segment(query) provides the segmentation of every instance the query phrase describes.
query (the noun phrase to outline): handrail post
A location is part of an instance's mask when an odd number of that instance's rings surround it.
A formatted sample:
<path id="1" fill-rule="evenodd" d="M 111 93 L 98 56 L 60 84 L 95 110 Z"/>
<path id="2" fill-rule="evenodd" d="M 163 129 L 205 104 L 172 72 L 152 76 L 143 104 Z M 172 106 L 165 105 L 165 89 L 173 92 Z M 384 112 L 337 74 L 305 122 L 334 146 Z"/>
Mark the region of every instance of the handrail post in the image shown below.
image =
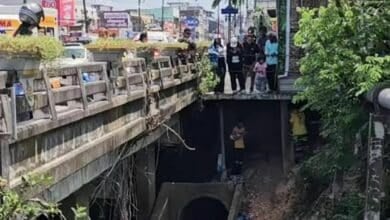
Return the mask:
<path id="1" fill-rule="evenodd" d="M 106 95 L 109 102 L 112 102 L 113 93 L 111 88 L 115 87 L 110 83 L 111 81 L 108 76 L 107 66 L 106 65 L 102 65 L 102 73 L 103 77 L 102 77 L 105 82 L 106 86 Z"/>
<path id="2" fill-rule="evenodd" d="M 1 177 L 9 181 L 10 177 L 9 172 L 10 164 L 10 160 L 9 141 L 9 135 L 5 134 L 0 134 L 0 145 L 1 167 L 0 171 L 1 173 Z"/>
<path id="3" fill-rule="evenodd" d="M 78 79 L 81 92 L 81 97 L 83 105 L 83 109 L 86 110 L 88 109 L 88 102 L 86 90 L 84 81 L 83 80 L 82 72 L 80 68 L 76 68 L 77 73 L 77 77 Z"/>
<path id="4" fill-rule="evenodd" d="M 57 120 L 57 114 L 55 106 L 56 104 L 54 99 L 53 92 L 51 86 L 50 81 L 46 68 L 42 72 L 46 87 L 48 100 L 49 106 L 49 107 L 51 114 L 52 120 Z"/>

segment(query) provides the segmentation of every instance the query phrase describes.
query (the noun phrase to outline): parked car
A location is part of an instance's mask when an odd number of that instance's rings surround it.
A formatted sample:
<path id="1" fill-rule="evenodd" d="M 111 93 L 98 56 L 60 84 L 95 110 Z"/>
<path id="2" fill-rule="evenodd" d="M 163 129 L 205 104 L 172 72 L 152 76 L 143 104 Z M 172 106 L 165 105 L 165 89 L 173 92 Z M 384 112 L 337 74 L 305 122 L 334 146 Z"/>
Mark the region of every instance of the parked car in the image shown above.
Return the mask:
<path id="1" fill-rule="evenodd" d="M 90 55 L 87 49 L 80 43 L 71 43 L 69 44 L 65 44 L 64 47 L 65 48 L 64 51 L 63 56 L 61 59 L 61 63 L 66 64 L 75 64 L 84 63 L 89 61 Z"/>
<path id="2" fill-rule="evenodd" d="M 172 40 L 170 40 L 168 34 L 166 32 L 158 31 L 148 31 L 147 34 L 148 38 L 148 42 L 156 43 L 157 42 L 161 42 L 165 43 L 172 42 Z M 139 40 L 140 36 L 141 33 L 139 33 L 132 39 L 135 40 Z"/>

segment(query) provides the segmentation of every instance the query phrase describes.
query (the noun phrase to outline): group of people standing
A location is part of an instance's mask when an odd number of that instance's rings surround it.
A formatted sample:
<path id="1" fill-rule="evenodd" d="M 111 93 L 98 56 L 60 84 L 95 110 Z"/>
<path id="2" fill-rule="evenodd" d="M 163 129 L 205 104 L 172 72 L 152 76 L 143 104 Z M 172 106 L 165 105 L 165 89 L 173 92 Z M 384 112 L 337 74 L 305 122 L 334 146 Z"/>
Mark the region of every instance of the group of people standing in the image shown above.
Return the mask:
<path id="1" fill-rule="evenodd" d="M 247 90 L 250 92 L 258 92 L 262 93 L 269 92 L 277 92 L 278 88 L 278 77 L 276 71 L 278 60 L 278 44 L 276 34 L 272 33 L 266 34 L 266 30 L 263 30 L 258 40 L 253 33 L 249 31 L 246 35 L 243 43 L 239 42 L 238 38 L 233 37 L 225 47 L 221 36 L 216 36 L 212 44 L 209 49 L 209 57 L 211 62 L 214 67 L 215 73 L 221 80 L 215 89 L 215 93 L 224 93 L 224 85 L 225 73 L 229 72 L 231 81 L 231 85 L 233 92 L 243 92 Z M 245 87 L 247 78 L 250 78 L 250 84 L 249 89 Z M 236 85 L 238 80 L 239 87 Z"/>

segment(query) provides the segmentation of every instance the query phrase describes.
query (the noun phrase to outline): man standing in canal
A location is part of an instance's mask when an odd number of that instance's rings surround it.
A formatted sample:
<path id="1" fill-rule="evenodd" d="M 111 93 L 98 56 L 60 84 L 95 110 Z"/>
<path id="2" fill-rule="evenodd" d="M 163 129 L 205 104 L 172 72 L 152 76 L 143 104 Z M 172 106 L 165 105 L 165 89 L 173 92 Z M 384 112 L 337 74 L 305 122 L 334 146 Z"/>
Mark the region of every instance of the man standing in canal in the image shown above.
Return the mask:
<path id="1" fill-rule="evenodd" d="M 242 173 L 242 168 L 244 155 L 245 145 L 244 138 L 246 134 L 247 133 L 243 123 L 239 120 L 237 124 L 233 129 L 231 136 L 230 134 L 230 138 L 234 143 L 234 150 L 233 154 L 234 158 L 234 164 L 232 174 L 235 175 L 241 175 Z"/>

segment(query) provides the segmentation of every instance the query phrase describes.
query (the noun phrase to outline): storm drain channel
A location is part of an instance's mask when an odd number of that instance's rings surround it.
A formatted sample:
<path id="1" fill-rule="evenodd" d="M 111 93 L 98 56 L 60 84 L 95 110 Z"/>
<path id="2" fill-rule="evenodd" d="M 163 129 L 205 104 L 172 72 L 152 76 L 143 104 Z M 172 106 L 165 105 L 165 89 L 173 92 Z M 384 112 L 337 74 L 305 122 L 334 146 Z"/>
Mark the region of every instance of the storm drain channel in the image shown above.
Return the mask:
<path id="1" fill-rule="evenodd" d="M 221 220 L 235 220 L 240 208 L 241 200 L 242 185 L 234 185 L 230 183 L 164 183 L 162 186 L 154 207 L 151 220 Z"/>

